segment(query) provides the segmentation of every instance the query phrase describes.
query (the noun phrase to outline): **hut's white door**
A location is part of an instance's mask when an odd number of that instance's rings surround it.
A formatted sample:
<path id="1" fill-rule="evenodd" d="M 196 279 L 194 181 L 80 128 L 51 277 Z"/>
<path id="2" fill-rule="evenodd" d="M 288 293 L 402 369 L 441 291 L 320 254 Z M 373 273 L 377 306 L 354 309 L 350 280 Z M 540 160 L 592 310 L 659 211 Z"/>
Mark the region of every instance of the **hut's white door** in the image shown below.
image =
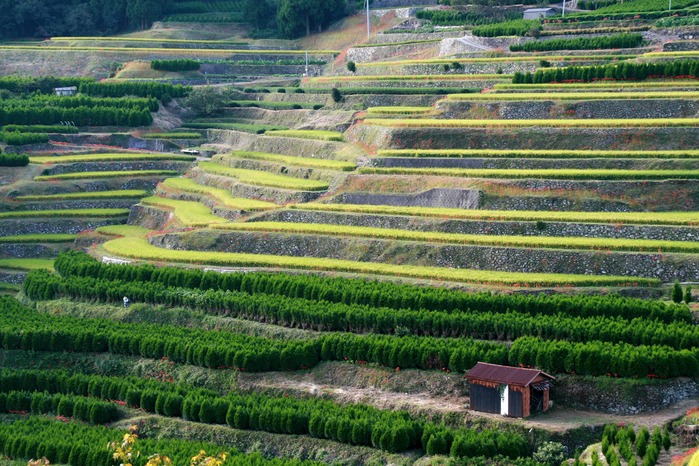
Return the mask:
<path id="1" fill-rule="evenodd" d="M 501 388 L 501 415 L 506 416 L 510 415 L 509 414 L 509 386 L 504 384 Z"/>

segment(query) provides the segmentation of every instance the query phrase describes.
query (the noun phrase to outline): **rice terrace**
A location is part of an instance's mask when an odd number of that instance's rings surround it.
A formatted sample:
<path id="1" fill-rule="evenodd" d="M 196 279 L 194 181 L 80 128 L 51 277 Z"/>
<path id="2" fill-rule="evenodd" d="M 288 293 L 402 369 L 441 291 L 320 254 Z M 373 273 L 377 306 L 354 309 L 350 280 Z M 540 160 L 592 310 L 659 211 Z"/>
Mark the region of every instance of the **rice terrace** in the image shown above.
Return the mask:
<path id="1" fill-rule="evenodd" d="M 511 0 L 0 0 L 0 466 L 282 466 L 362 465 L 431 466 L 699 466 L 699 131 L 699 0 L 574 0 L 524 4 Z"/>

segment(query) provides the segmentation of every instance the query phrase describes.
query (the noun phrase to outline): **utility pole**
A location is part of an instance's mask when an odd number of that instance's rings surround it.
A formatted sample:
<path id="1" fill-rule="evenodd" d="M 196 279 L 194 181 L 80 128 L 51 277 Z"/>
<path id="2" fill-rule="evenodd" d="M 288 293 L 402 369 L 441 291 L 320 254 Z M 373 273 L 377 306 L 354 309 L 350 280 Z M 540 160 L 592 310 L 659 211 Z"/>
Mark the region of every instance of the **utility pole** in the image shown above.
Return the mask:
<path id="1" fill-rule="evenodd" d="M 566 0 L 563 0 L 562 5 L 562 17 L 566 16 L 565 15 L 565 8 Z"/>
<path id="2" fill-rule="evenodd" d="M 309 76 L 309 56 L 308 51 L 306 51 L 305 58 L 305 76 Z"/>
<path id="3" fill-rule="evenodd" d="M 367 37 L 370 38 L 370 6 L 369 4 L 370 0 L 365 0 L 366 8 L 366 12 L 367 32 Z"/>

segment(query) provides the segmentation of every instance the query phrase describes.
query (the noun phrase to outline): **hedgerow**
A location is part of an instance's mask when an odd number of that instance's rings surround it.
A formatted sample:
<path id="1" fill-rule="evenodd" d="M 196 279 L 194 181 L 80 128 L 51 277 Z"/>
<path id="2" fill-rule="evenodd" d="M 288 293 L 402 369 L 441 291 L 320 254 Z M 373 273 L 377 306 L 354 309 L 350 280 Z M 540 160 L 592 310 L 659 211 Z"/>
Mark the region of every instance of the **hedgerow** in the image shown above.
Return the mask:
<path id="1" fill-rule="evenodd" d="M 171 72 L 190 71 L 194 71 L 199 70 L 201 65 L 198 61 L 190 59 L 181 59 L 177 60 L 154 60 L 150 62 L 151 69 Z"/>
<path id="2" fill-rule="evenodd" d="M 592 38 L 581 37 L 570 39 L 555 39 L 543 41 L 532 41 L 521 44 L 511 44 L 509 49 L 513 52 L 524 51 L 528 52 L 539 51 L 566 50 L 586 50 L 603 49 L 632 48 L 637 47 L 643 44 L 644 40 L 641 34 L 633 33 L 635 34 L 620 34 L 609 36 L 592 37 Z"/>
<path id="3" fill-rule="evenodd" d="M 677 349 L 691 349 L 699 344 L 699 330 L 682 321 L 667 324 L 644 318 L 628 319 L 621 317 L 534 314 L 512 308 L 503 312 L 480 309 L 461 311 L 396 309 L 355 304 L 333 303 L 257 293 L 251 294 L 237 291 L 209 290 L 205 291 L 150 282 L 98 279 L 90 277 L 71 277 L 59 279 L 45 274 L 33 274 L 26 289 L 33 290 L 31 297 L 42 299 L 44 290 L 48 297 L 66 297 L 112 302 L 119 301 L 122 296 L 129 296 L 133 301 L 199 309 L 211 314 L 219 314 L 291 327 L 311 328 L 320 331 L 337 331 L 359 333 L 393 334 L 399 328 L 419 336 L 476 338 L 482 340 L 513 340 L 520 337 L 534 335 L 544 338 L 583 342 L 595 340 L 601 341 L 664 345 Z"/>
<path id="4" fill-rule="evenodd" d="M 89 95 L 107 97 L 122 97 L 127 96 L 150 97 L 161 99 L 164 94 L 177 98 L 186 96 L 193 88 L 180 85 L 173 85 L 169 83 L 128 81 L 126 82 L 104 81 L 106 82 L 86 82 L 81 84 L 79 89 L 81 93 Z"/>
<path id="5" fill-rule="evenodd" d="M 52 175 L 41 175 L 34 178 L 35 181 L 52 181 L 63 180 L 84 179 L 107 178 L 130 177 L 140 177 L 173 176 L 178 175 L 178 172 L 173 170 L 129 170 L 125 171 L 114 171 L 92 172 L 77 172 Z"/>
<path id="6" fill-rule="evenodd" d="M 17 123 L 25 125 L 53 125 L 63 121 L 71 122 L 76 126 L 146 126 L 151 124 L 153 119 L 149 109 L 122 108 L 110 107 L 88 107 L 84 106 L 72 108 L 48 107 L 0 107 L 0 124 Z M 40 134 L 38 133 L 21 133 L 21 135 L 27 137 Z M 12 133 L 3 134 L 19 134 L 19 130 Z"/>
<path id="7" fill-rule="evenodd" d="M 75 126 L 53 125 L 5 125 L 1 130 L 8 132 L 12 132 L 17 131 L 21 133 L 52 133 L 75 134 L 79 133 L 79 129 Z"/>
<path id="8" fill-rule="evenodd" d="M 434 288 L 383 282 L 317 276 L 245 272 L 221 274 L 216 272 L 172 267 L 155 267 L 151 265 L 129 266 L 105 264 L 82 252 L 68 251 L 58 255 L 55 264 L 56 269 L 63 277 L 91 277 L 97 279 L 122 280 L 129 282 L 159 283 L 169 286 L 205 290 L 237 291 L 249 294 L 266 294 L 353 305 L 367 305 L 379 308 L 384 307 L 397 310 L 404 309 L 449 312 L 484 312 L 503 313 L 511 310 L 532 315 L 562 315 L 586 317 L 602 316 L 607 317 L 621 317 L 625 319 L 644 318 L 668 323 L 677 322 L 692 323 L 692 317 L 686 306 L 668 304 L 657 301 L 609 296 L 528 295 L 516 294 L 467 293 L 443 288 Z"/>
<path id="9" fill-rule="evenodd" d="M 34 94 L 30 96 L 19 98 L 0 100 L 0 104 L 3 108 L 22 107 L 28 107 L 32 108 L 39 107 L 49 107 L 66 109 L 107 107 L 105 108 L 123 109 L 148 110 L 154 112 L 159 111 L 159 104 L 157 99 L 150 97 L 145 98 L 137 97 L 92 97 L 85 95 L 70 96 L 38 95 Z"/>
<path id="10" fill-rule="evenodd" d="M 29 164 L 29 156 L 26 154 L 2 153 L 0 151 L 0 166 L 11 167 L 18 167 L 25 166 Z"/>
<path id="11" fill-rule="evenodd" d="M 590 82 L 600 80 L 630 80 L 639 81 L 651 78 L 694 78 L 699 77 L 699 60 L 681 60 L 675 61 L 636 63 L 627 62 L 616 64 L 589 66 L 576 66 L 541 70 L 537 70 L 534 74 L 517 72 L 513 76 L 512 83 L 533 84 L 555 82 Z"/>
<path id="12" fill-rule="evenodd" d="M 64 77 L 44 76 L 40 77 L 12 76 L 2 76 L 0 79 L 0 89 L 5 89 L 20 94 L 26 94 L 38 91 L 44 94 L 51 94 L 56 87 L 69 87 L 74 86 L 78 87 L 83 84 L 94 82 L 94 78 L 68 77 Z"/>
<path id="13" fill-rule="evenodd" d="M 47 143 L 49 139 L 48 135 L 44 133 L 22 133 L 18 131 L 12 132 L 0 132 L 0 139 L 6 144 L 16 146 L 31 144 L 38 144 Z M 1 108 L 0 113 L 2 113 Z"/>
<path id="14" fill-rule="evenodd" d="M 541 25 L 539 20 L 531 20 L 518 19 L 514 20 L 508 21 L 498 23 L 478 26 L 472 29 L 473 36 L 487 37 L 510 36 L 523 36 L 533 29 L 540 29 Z"/>

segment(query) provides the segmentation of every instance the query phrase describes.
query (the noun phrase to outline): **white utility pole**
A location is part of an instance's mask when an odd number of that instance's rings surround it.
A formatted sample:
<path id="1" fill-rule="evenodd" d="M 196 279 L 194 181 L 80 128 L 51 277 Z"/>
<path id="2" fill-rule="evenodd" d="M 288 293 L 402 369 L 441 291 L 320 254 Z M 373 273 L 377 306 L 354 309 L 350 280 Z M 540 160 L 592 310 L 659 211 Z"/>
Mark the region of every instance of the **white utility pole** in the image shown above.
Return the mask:
<path id="1" fill-rule="evenodd" d="M 370 0 L 365 0 L 366 8 L 366 12 L 367 32 L 367 37 L 370 38 L 370 6 L 369 4 Z"/>
<path id="2" fill-rule="evenodd" d="M 566 16 L 565 15 L 565 8 L 566 0 L 563 0 L 562 5 L 562 17 Z"/>

